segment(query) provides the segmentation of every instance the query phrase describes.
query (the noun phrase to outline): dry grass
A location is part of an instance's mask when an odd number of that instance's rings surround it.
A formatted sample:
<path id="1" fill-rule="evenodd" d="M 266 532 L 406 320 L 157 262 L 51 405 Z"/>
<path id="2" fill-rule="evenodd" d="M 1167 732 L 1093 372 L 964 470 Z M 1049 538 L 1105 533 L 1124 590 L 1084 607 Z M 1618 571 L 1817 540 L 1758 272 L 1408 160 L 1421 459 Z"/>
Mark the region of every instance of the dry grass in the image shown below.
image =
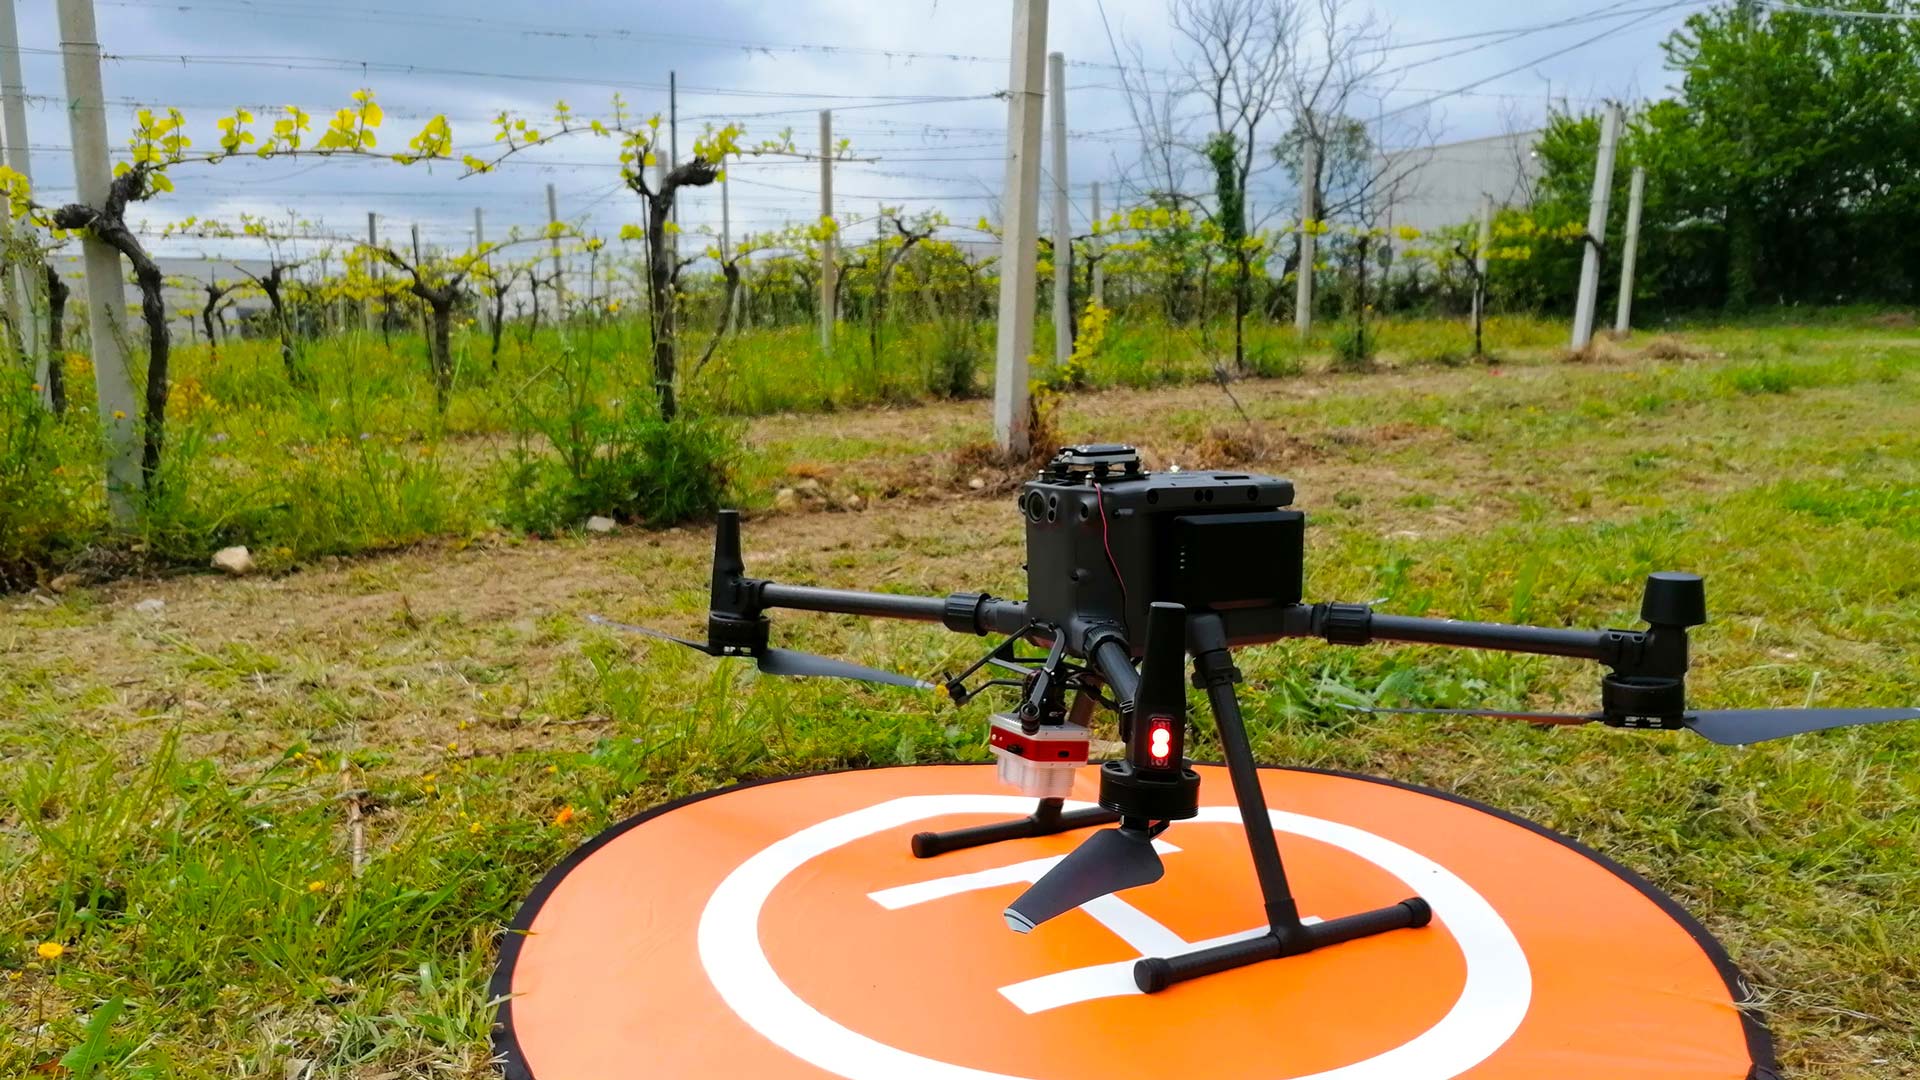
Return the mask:
<path id="1" fill-rule="evenodd" d="M 1704 359 L 1712 355 L 1710 351 L 1690 345 L 1671 335 L 1662 335 L 1653 339 L 1639 349 L 1638 356 L 1643 359 L 1666 361 L 1687 361 Z"/>

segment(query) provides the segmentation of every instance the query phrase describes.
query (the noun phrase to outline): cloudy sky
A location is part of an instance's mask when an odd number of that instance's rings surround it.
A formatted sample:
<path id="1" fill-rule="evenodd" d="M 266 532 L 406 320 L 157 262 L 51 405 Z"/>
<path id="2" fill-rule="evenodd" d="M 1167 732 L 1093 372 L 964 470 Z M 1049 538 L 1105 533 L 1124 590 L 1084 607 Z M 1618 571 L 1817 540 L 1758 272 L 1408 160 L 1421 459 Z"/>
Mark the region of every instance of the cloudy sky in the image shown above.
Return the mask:
<path id="1" fill-rule="evenodd" d="M 1007 106 L 991 95 L 1007 86 L 1010 0 L 841 0 L 513 3 L 502 0 L 177 0 L 95 0 L 115 149 L 123 147 L 135 105 L 182 107 L 200 147 L 215 145 L 214 119 L 241 103 L 271 123 L 268 107 L 298 103 L 323 119 L 357 87 L 372 87 L 388 112 L 380 146 L 398 148 L 434 113 L 449 116 L 458 148 L 491 144 L 490 116 L 500 108 L 543 117 L 561 97 L 584 115 L 604 114 L 616 90 L 638 111 L 666 110 L 668 71 L 677 73 L 683 149 L 706 120 L 739 120 L 755 138 L 790 127 L 803 148 L 815 142 L 820 108 L 835 109 L 835 131 L 872 162 L 838 166 L 835 211 L 869 215 L 879 203 L 941 210 L 959 224 L 997 213 Z M 1550 98 L 1581 107 L 1603 98 L 1657 96 L 1668 84 L 1658 44 L 1698 4 L 1653 0 L 1548 0 L 1524 5 L 1487 1 L 1378 0 L 1371 12 L 1391 28 L 1383 87 L 1353 110 L 1363 118 L 1385 112 L 1384 139 L 1465 139 L 1537 124 Z M 389 236 L 417 223 L 428 244 L 466 247 L 475 206 L 484 210 L 488 239 L 545 222 L 545 185 L 555 185 L 562 216 L 609 236 L 637 216 L 638 200 L 620 189 L 612 143 L 583 136 L 524 155 L 493 174 L 462 180 L 457 165 L 403 167 L 348 159 L 265 162 L 244 159 L 177 170 L 178 190 L 141 208 L 151 226 L 188 215 L 232 218 L 241 212 L 319 220 L 334 232 L 361 234 L 371 211 Z M 1068 56 L 1069 168 L 1076 219 L 1085 216 L 1089 181 L 1102 180 L 1109 206 L 1136 170 L 1139 141 L 1130 124 L 1124 85 L 1160 87 L 1182 60 L 1164 0 L 1053 0 L 1048 46 Z M 52 0 L 18 3 L 34 178 L 45 202 L 71 197 L 73 167 Z M 757 160 L 735 168 L 730 191 L 735 230 L 769 230 L 817 214 L 817 165 Z M 709 188 L 685 200 L 683 224 L 718 223 L 718 192 Z M 1286 178 L 1276 172 L 1255 183 L 1255 200 L 1289 201 Z M 1135 61 L 1128 43 L 1137 43 L 1146 70 L 1120 71 L 1115 60 Z M 171 243 L 165 250 L 183 256 L 210 245 Z M 1366 15 L 1366 0 L 1350 0 L 1349 19 Z"/>

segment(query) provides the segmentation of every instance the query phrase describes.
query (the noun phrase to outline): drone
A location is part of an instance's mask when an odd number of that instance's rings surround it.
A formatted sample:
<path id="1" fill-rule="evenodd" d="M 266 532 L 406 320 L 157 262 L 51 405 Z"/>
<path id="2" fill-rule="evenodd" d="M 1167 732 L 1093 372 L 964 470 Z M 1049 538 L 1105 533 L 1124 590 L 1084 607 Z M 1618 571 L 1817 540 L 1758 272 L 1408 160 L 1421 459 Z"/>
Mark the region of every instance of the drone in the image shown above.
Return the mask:
<path id="1" fill-rule="evenodd" d="M 1007 926 L 1023 934 L 1100 896 L 1157 882 L 1165 872 L 1153 841 L 1173 823 L 1198 815 L 1200 778 L 1184 757 L 1187 723 L 1186 665 L 1211 710 L 1264 904 L 1268 930 L 1259 936 L 1135 963 L 1134 981 L 1147 994 L 1211 974 L 1427 924 L 1433 911 L 1419 896 L 1382 908 L 1315 922 L 1302 920 L 1277 846 L 1238 699 L 1233 649 L 1293 638 L 1318 638 L 1332 644 L 1413 643 L 1586 659 L 1604 665 L 1598 711 L 1573 714 L 1473 709 L 1374 709 L 1366 711 L 1495 717 L 1549 725 L 1594 723 L 1640 731 L 1688 730 L 1720 745 L 1741 745 L 1837 727 L 1920 718 L 1920 708 L 1693 709 L 1687 704 L 1688 630 L 1706 622 L 1703 578 L 1688 573 L 1653 572 L 1645 583 L 1640 614 L 1646 630 L 1550 628 L 1381 614 L 1365 603 L 1303 602 L 1305 520 L 1290 480 L 1230 471 L 1147 472 L 1132 446 L 1106 444 L 1065 447 L 1018 494 L 1026 529 L 1028 598 L 1021 602 L 972 591 L 929 597 L 791 585 L 745 576 L 738 511 L 722 511 L 717 524 L 706 642 L 592 617 L 596 623 L 680 644 L 711 656 L 750 658 L 768 675 L 842 678 L 940 692 L 959 705 L 993 686 L 1017 689 L 1018 706 L 992 715 L 988 735 L 999 778 L 1039 801 L 1027 817 L 911 837 L 912 854 L 922 859 L 977 846 L 1101 826 L 1004 910 Z M 937 683 L 769 644 L 771 609 L 935 622 L 955 632 L 1003 639 L 970 667 Z M 1102 706 L 1117 714 L 1124 756 L 1100 764 L 1098 806 L 1065 809 L 1074 774 L 1090 760 L 1092 716 Z"/>

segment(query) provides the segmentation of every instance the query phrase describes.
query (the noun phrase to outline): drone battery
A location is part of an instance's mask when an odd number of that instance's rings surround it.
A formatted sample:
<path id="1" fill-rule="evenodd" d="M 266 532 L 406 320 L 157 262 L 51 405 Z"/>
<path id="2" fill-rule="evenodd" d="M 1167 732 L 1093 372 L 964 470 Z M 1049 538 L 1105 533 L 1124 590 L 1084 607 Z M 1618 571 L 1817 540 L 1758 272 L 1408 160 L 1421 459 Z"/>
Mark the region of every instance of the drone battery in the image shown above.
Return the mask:
<path id="1" fill-rule="evenodd" d="M 1250 605 L 1282 605 L 1300 602 L 1303 589 L 1304 514 L 1297 510 L 1274 510 L 1177 516 L 1171 519 L 1162 580 L 1164 597 L 1192 608 L 1226 608 Z"/>
<path id="2" fill-rule="evenodd" d="M 990 747 L 997 760 L 998 780 L 1028 795 L 1039 798 L 1062 798 L 1070 792 L 1076 769 L 1087 764 L 1090 750 L 1089 730 L 1076 724 L 1044 725 L 1031 734 L 1026 732 L 1019 717 L 1009 714 L 994 714 L 990 724 Z"/>

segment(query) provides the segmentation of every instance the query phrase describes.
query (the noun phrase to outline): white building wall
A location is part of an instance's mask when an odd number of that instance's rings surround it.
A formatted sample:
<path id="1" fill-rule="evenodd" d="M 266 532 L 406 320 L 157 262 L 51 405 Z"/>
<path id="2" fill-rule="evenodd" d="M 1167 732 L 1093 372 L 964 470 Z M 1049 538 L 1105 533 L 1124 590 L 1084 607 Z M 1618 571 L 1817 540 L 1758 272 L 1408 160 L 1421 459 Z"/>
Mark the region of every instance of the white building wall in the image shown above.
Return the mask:
<path id="1" fill-rule="evenodd" d="M 1540 132 L 1527 131 L 1441 145 L 1390 152 L 1379 156 L 1378 167 L 1385 180 L 1374 192 L 1376 222 L 1392 227 L 1411 226 L 1424 232 L 1477 219 L 1483 195 L 1492 195 L 1497 205 L 1526 205 L 1542 170 L 1532 151 Z"/>

